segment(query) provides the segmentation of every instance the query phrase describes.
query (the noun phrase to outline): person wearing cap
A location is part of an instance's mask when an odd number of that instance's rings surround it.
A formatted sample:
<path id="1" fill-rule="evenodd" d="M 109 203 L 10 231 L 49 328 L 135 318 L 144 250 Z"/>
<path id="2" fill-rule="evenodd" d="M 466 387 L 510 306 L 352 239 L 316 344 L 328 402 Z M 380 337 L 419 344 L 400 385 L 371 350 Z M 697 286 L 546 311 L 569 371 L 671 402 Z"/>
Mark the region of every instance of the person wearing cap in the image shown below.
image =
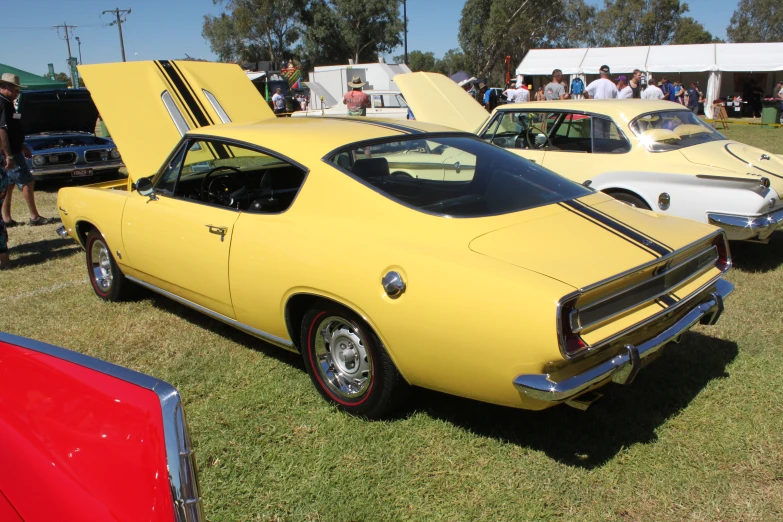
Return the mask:
<path id="1" fill-rule="evenodd" d="M 627 76 L 621 75 L 616 78 L 618 94 L 618 99 L 629 99 L 633 98 L 633 89 L 628 83 Z"/>
<path id="2" fill-rule="evenodd" d="M 642 99 L 655 100 L 662 100 L 664 97 L 662 90 L 656 86 L 656 82 L 651 76 L 647 80 L 647 86 L 642 94 Z"/>
<path id="3" fill-rule="evenodd" d="M 365 82 L 362 82 L 360 76 L 353 76 L 352 81 L 347 84 L 352 89 L 344 95 L 343 103 L 347 106 L 349 116 L 366 116 L 366 109 L 371 105 L 369 97 L 367 94 L 361 91 L 361 87 L 365 85 Z"/>
<path id="4" fill-rule="evenodd" d="M 617 88 L 613 82 L 609 79 L 610 73 L 610 68 L 606 65 L 602 65 L 599 70 L 600 77 L 589 84 L 585 90 L 585 97 L 595 99 L 614 99 L 618 97 L 618 93 Z"/>
<path id="5" fill-rule="evenodd" d="M 544 87 L 544 93 L 547 101 L 552 100 L 567 99 L 569 96 L 562 84 L 562 71 L 559 69 L 554 69 L 552 75 L 552 81 Z"/>
<path id="6" fill-rule="evenodd" d="M 2 204 L 2 219 L 5 227 L 12 227 L 19 224 L 11 218 L 11 203 L 14 183 L 22 192 L 30 214 L 29 225 L 34 226 L 48 224 L 54 221 L 43 217 L 37 211 L 34 194 L 34 179 L 25 159 L 31 157 L 30 151 L 24 145 L 24 133 L 21 121 L 21 114 L 17 113 L 14 103 L 22 87 L 18 76 L 5 72 L 0 78 L 0 167 L 8 177 L 9 188 Z"/>

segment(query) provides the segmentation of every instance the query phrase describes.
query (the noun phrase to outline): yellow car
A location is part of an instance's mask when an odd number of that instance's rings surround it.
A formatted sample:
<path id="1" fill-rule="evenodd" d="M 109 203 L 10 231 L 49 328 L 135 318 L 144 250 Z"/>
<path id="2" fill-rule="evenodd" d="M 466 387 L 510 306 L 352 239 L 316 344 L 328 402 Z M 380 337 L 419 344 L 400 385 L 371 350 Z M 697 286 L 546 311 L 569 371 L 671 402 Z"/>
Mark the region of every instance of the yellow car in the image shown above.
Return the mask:
<path id="1" fill-rule="evenodd" d="M 543 409 L 562 402 L 581 407 L 591 400 L 584 394 L 609 382 L 629 383 L 646 359 L 698 322 L 715 323 L 733 286 L 722 278 L 731 265 L 725 234 L 711 226 L 633 209 L 601 193 L 572 182 L 470 134 L 419 122 L 405 124 L 360 118 L 276 119 L 237 65 L 163 61 L 84 66 L 79 69 L 125 158 L 129 174 L 127 185 L 107 184 L 62 189 L 57 197 L 65 235 L 84 245 L 90 282 L 98 297 L 110 301 L 121 300 L 131 284 L 141 285 L 278 346 L 301 354 L 315 387 L 328 401 L 353 414 L 381 417 L 402 400 L 411 385 L 511 407 Z M 392 174 L 390 156 L 404 157 L 407 149 L 422 170 L 442 169 L 443 157 L 462 156 L 473 168 L 435 179 Z"/>
<path id="2" fill-rule="evenodd" d="M 772 233 L 783 226 L 783 157 L 727 139 L 681 105 L 667 101 L 629 100 L 563 100 L 502 105 L 490 115 L 450 79 L 434 73 L 415 73 L 395 76 L 395 81 L 405 96 L 417 120 L 433 122 L 476 133 L 486 141 L 507 149 L 579 183 L 587 184 L 633 206 L 715 225 L 724 229 L 731 240 L 751 240 L 767 242 Z"/>

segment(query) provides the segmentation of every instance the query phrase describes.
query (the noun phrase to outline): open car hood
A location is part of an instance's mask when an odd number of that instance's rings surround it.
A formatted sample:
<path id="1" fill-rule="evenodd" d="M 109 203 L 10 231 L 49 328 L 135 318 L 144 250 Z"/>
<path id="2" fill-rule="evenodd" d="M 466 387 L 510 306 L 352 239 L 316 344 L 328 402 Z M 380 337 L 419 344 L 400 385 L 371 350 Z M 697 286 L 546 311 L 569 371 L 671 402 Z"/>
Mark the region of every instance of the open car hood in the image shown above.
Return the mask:
<path id="1" fill-rule="evenodd" d="M 18 110 L 22 116 L 21 121 L 25 135 L 47 132 L 51 133 L 73 131 L 94 133 L 98 111 L 87 89 L 53 89 L 55 90 L 26 91 L 20 96 Z"/>
<path id="2" fill-rule="evenodd" d="M 394 82 L 399 88 L 417 120 L 452 127 L 467 132 L 474 133 L 478 131 L 488 117 L 487 111 L 451 79 L 441 74 L 422 72 L 400 74 L 394 77 Z"/>
<path id="3" fill-rule="evenodd" d="M 257 121 L 276 117 L 239 65 L 186 61 L 146 61 L 80 66 L 79 70 L 123 158 L 131 182 L 155 174 L 187 130 L 236 121 Z"/>

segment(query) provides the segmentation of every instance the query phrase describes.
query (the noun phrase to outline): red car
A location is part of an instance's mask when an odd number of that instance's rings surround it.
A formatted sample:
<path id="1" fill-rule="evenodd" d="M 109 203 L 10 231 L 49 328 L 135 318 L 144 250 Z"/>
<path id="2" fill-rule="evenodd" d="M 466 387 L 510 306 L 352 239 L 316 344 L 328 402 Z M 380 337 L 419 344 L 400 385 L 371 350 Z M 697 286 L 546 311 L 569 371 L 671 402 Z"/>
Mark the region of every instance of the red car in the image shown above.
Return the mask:
<path id="1" fill-rule="evenodd" d="M 197 483 L 195 462 L 180 396 L 173 386 L 156 378 L 58 347 L 0 332 L 0 522 L 83 522 L 89 520 L 125 522 L 190 522 L 205 521 Z"/>

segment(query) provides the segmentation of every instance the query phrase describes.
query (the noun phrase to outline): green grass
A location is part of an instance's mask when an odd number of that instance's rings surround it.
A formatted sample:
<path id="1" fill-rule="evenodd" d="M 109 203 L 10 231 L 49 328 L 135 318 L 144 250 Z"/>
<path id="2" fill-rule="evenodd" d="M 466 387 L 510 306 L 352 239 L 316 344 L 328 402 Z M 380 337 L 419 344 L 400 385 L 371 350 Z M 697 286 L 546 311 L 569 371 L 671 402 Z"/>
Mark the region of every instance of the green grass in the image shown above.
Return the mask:
<path id="1" fill-rule="evenodd" d="M 560 407 L 537 413 L 497 407 L 418 389 L 400 416 L 383 422 L 369 422 L 344 415 L 326 404 L 313 389 L 298 357 L 267 345 L 161 297 L 147 294 L 130 303 L 106 304 L 95 297 L 86 279 L 83 255 L 75 243 L 57 240 L 54 226 L 11 228 L 11 254 L 19 268 L 0 274 L 0 329 L 73 349 L 159 377 L 177 385 L 183 396 L 196 448 L 205 507 L 210 521 L 301 520 L 344 521 L 382 520 L 767 521 L 783 520 L 783 336 L 783 321 L 779 293 L 783 285 L 783 234 L 778 233 L 769 245 L 733 245 L 737 266 L 728 277 L 737 287 L 718 326 L 697 328 L 642 372 L 632 386 L 606 386 L 605 397 L 586 412 Z M 780 153 L 783 130 L 732 128 L 727 135 Z M 36 194 L 43 215 L 54 216 L 56 192 L 46 188 Z M 27 217 L 19 193 L 13 200 L 16 220 Z"/>

